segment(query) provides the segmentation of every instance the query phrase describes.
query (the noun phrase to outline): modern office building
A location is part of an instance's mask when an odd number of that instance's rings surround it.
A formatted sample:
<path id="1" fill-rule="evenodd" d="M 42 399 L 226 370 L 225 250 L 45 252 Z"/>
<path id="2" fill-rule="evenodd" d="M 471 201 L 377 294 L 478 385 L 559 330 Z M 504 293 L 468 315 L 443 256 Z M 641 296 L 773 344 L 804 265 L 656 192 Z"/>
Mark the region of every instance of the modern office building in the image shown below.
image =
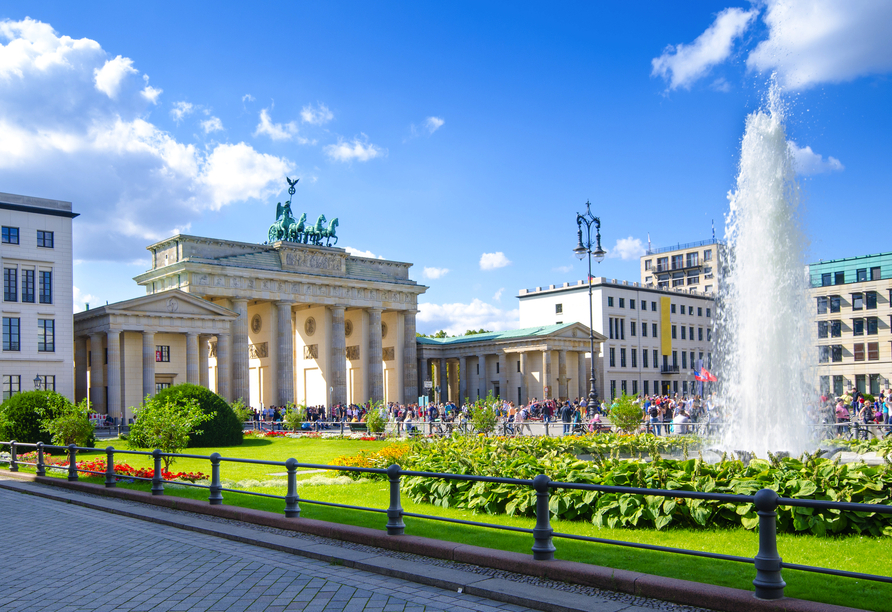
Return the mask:
<path id="1" fill-rule="evenodd" d="M 693 293 L 715 294 L 718 288 L 718 281 L 724 260 L 724 245 L 722 241 L 714 238 L 708 240 L 660 248 L 651 248 L 649 244 L 645 255 L 641 257 L 641 283 L 646 287 L 683 290 Z"/>
<path id="2" fill-rule="evenodd" d="M 72 219 L 77 216 L 69 202 L 18 195 L 0 193 L 0 224 L 2 231 L 0 250 L 3 271 L 4 291 L 2 307 L 3 342 L 0 364 L 3 400 L 18 392 L 37 388 L 57 391 L 70 399 L 74 398 L 73 357 Z"/>
<path id="3" fill-rule="evenodd" d="M 815 306 L 815 328 L 818 359 L 818 381 L 821 390 L 838 396 L 855 389 L 865 393 L 877 394 L 882 389 L 888 389 L 892 378 L 892 272 L 892 252 L 813 263 L 809 267 L 811 291 Z"/>
<path id="4" fill-rule="evenodd" d="M 712 359 L 713 319 L 715 304 L 711 295 L 692 291 L 687 287 L 675 290 L 644 286 L 638 282 L 592 278 L 592 329 L 605 337 L 601 344 L 601 353 L 595 355 L 596 383 L 600 397 L 614 397 L 623 392 L 630 394 L 675 393 L 694 393 L 697 386 L 692 373 L 700 365 L 711 367 Z M 589 325 L 589 299 L 588 286 L 584 280 L 577 283 L 521 290 L 518 296 L 521 328 L 536 325 L 557 325 L 575 322 Z"/>

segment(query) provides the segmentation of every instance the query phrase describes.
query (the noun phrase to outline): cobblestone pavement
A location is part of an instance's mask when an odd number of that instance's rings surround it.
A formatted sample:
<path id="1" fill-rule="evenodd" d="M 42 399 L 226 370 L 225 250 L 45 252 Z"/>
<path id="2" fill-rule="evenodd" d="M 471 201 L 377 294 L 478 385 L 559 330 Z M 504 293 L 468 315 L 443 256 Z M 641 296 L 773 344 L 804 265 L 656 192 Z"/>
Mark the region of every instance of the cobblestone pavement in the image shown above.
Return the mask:
<path id="1" fill-rule="evenodd" d="M 200 534 L 0 489 L 0 539 L 5 559 L 0 568 L 0 605 L 4 612 L 208 611 L 403 612 L 435 610 L 495 612 L 502 611 L 523 612 L 526 608 L 450 591 Z"/>

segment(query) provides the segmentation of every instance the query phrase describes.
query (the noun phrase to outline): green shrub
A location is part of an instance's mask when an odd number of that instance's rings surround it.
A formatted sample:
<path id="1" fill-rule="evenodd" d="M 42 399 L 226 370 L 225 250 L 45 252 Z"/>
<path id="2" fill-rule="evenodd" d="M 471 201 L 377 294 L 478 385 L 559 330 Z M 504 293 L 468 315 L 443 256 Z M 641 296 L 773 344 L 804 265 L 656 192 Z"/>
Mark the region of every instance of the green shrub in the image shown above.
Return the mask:
<path id="1" fill-rule="evenodd" d="M 387 419 L 384 413 L 383 401 L 382 401 L 372 403 L 366 416 L 366 423 L 368 432 L 373 433 L 379 433 L 384 432 L 387 420 Z"/>
<path id="2" fill-rule="evenodd" d="M 89 402 L 86 398 L 76 405 L 69 403 L 57 411 L 55 417 L 43 418 L 41 422 L 42 429 L 51 434 L 54 445 L 61 446 L 72 444 L 79 446 L 84 446 L 94 441 L 94 426 L 89 419 L 90 407 Z"/>
<path id="3" fill-rule="evenodd" d="M 19 442 L 31 443 L 42 442 L 46 444 L 52 444 L 52 434 L 44 429 L 42 424 L 44 420 L 53 419 L 73 408 L 71 402 L 59 393 L 52 391 L 28 391 L 13 395 L 0 406 L 4 416 L 0 425 L 0 437 L 4 440 L 15 440 Z M 84 446 L 94 447 L 95 439 L 91 433 L 85 440 Z"/>
<path id="4" fill-rule="evenodd" d="M 493 396 L 491 389 L 485 399 L 478 399 L 470 409 L 470 420 L 474 431 L 481 433 L 492 433 L 495 429 L 498 422 L 498 410 L 501 402 Z"/>
<path id="5" fill-rule="evenodd" d="M 200 437 L 204 431 L 195 428 L 213 418 L 212 414 L 203 411 L 194 397 L 188 397 L 184 394 L 179 395 L 169 394 L 163 396 L 160 392 L 154 398 L 147 396 L 142 406 L 135 411 L 136 419 L 130 430 L 130 438 L 128 443 L 131 448 L 156 448 L 166 453 L 176 454 L 188 446 L 191 437 Z M 168 471 L 175 458 L 163 456 L 164 470 Z"/>
<path id="6" fill-rule="evenodd" d="M 283 424 L 286 429 L 293 431 L 299 431 L 303 422 L 306 420 L 306 405 L 302 403 L 296 406 L 290 402 L 286 407 L 285 413 L 282 418 Z"/>
<path id="7" fill-rule="evenodd" d="M 201 434 L 191 435 L 189 441 L 189 447 L 219 447 L 241 445 L 243 441 L 243 424 L 230 405 L 220 396 L 204 387 L 187 383 L 182 383 L 160 391 L 155 397 L 160 401 L 166 401 L 170 400 L 182 405 L 187 399 L 194 399 L 205 414 L 211 415 L 211 419 L 202 425 Z"/>
<path id="8" fill-rule="evenodd" d="M 615 405 L 611 408 L 610 415 L 610 419 L 613 424 L 623 432 L 630 433 L 637 431 L 642 422 L 643 414 L 643 410 L 641 406 L 633 402 L 633 397 L 623 394 L 615 400 Z"/>
<path id="9" fill-rule="evenodd" d="M 250 407 L 246 406 L 243 400 L 240 398 L 231 404 L 231 408 L 238 418 L 243 422 L 253 419 L 254 413 Z"/>

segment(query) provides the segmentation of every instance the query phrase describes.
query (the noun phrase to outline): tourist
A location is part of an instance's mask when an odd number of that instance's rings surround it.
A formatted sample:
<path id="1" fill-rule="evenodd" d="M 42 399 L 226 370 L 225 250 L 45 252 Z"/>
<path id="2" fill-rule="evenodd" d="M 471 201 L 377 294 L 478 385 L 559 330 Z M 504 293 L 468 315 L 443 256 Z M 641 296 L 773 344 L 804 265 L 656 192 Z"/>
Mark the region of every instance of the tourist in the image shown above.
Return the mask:
<path id="1" fill-rule="evenodd" d="M 689 433 L 689 429 L 691 421 L 686 410 L 682 409 L 676 417 L 674 417 L 673 422 L 675 425 L 675 433 L 680 434 L 685 434 Z"/>
<path id="2" fill-rule="evenodd" d="M 565 400 L 561 408 L 560 413 L 561 420 L 563 424 L 563 435 L 566 436 L 570 434 L 571 430 L 571 426 L 574 410 L 572 406 Z"/>

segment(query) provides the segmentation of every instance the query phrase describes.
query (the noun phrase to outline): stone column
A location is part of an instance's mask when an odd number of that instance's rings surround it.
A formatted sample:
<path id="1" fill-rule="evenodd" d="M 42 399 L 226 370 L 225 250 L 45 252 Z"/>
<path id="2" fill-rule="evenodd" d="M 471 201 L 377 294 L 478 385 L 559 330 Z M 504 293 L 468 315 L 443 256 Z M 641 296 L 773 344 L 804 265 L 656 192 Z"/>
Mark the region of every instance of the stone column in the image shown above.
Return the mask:
<path id="1" fill-rule="evenodd" d="M 486 362 L 486 356 L 482 354 L 478 356 L 478 382 L 479 398 L 485 398 L 487 394 L 487 385 Z"/>
<path id="2" fill-rule="evenodd" d="M 569 395 L 567 373 L 567 350 L 560 350 L 558 353 L 559 360 L 558 371 L 558 395 L 560 399 L 568 399 Z"/>
<path id="3" fill-rule="evenodd" d="M 198 358 L 199 380 L 198 384 L 203 387 L 209 388 L 209 340 L 208 336 L 202 335 L 198 337 Z"/>
<path id="4" fill-rule="evenodd" d="M 143 373 L 143 388 L 142 395 L 144 399 L 147 396 L 154 397 L 155 393 L 155 378 L 156 348 L 154 336 L 154 332 L 148 331 L 144 331 L 142 335 L 143 345 L 142 357 Z"/>
<path id="5" fill-rule="evenodd" d="M 331 367 L 331 378 L 330 385 L 333 389 L 331 400 L 332 405 L 339 403 L 347 403 L 347 385 L 345 321 L 345 306 L 330 306 L 332 323 L 330 343 Z"/>
<path id="6" fill-rule="evenodd" d="M 217 393 L 229 402 L 233 401 L 230 382 L 231 378 L 230 344 L 231 344 L 230 334 L 226 333 L 219 333 L 217 336 L 216 358 L 217 362 Z"/>
<path id="7" fill-rule="evenodd" d="M 529 395 L 526 380 L 528 368 L 527 352 L 522 352 L 519 354 L 520 366 L 520 380 L 521 394 L 518 399 L 521 404 L 529 402 Z"/>
<path id="8" fill-rule="evenodd" d="M 75 339 L 75 402 L 78 403 L 88 396 L 88 389 L 87 374 L 88 370 L 87 343 L 87 338 L 83 336 Z"/>
<path id="9" fill-rule="evenodd" d="M 506 353 L 503 350 L 498 353 L 499 372 L 498 377 L 500 398 L 504 400 L 510 398 L 508 387 L 508 382 L 509 378 L 508 373 L 508 365 Z"/>
<path id="10" fill-rule="evenodd" d="M 277 400 L 279 407 L 295 401 L 294 392 L 294 333 L 292 325 L 292 302 L 276 302 L 277 316 L 277 375 L 276 379 L 277 389 Z"/>
<path id="11" fill-rule="evenodd" d="M 186 382 L 192 384 L 199 385 L 199 347 L 200 339 L 198 334 L 194 332 L 186 332 Z"/>
<path id="12" fill-rule="evenodd" d="M 438 401 L 444 403 L 448 400 L 448 366 L 446 357 L 440 357 L 437 369 L 438 384 L 437 384 L 440 388 Z"/>
<path id="13" fill-rule="evenodd" d="M 580 397 L 587 397 L 588 389 L 588 384 L 587 382 L 590 378 L 590 372 L 587 371 L 586 366 L 585 351 L 581 351 L 577 352 L 578 368 L 578 393 Z"/>
<path id="14" fill-rule="evenodd" d="M 369 333 L 369 355 L 368 359 L 369 369 L 369 396 L 372 401 L 379 401 L 383 400 L 383 365 L 382 344 L 381 309 L 368 309 Z"/>
<path id="15" fill-rule="evenodd" d="M 108 384 L 108 399 L 107 414 L 115 418 L 123 418 L 122 407 L 121 351 L 120 332 L 116 330 L 108 330 L 107 335 L 108 365 L 107 364 Z"/>
<path id="16" fill-rule="evenodd" d="M 543 375 L 542 379 L 543 381 L 543 399 L 546 399 L 555 395 L 552 380 L 552 367 L 551 362 L 552 360 L 551 351 L 547 349 L 543 351 L 543 369 L 542 367 Z"/>
<path id="17" fill-rule="evenodd" d="M 249 348 L 247 300 L 240 298 L 231 299 L 232 309 L 239 317 L 232 322 L 233 350 L 231 358 L 232 366 L 232 383 L 231 394 L 234 401 L 241 398 L 246 405 L 250 403 L 249 364 Z"/>
<path id="18" fill-rule="evenodd" d="M 103 366 L 105 362 L 105 355 L 102 344 L 104 333 L 95 333 L 90 335 L 90 376 L 89 395 L 93 413 L 94 412 L 106 414 L 105 389 L 105 379 Z"/>
<path id="19" fill-rule="evenodd" d="M 418 394 L 421 395 L 429 396 L 429 393 L 425 390 L 424 382 L 431 380 L 430 373 L 430 364 L 428 360 L 424 358 L 420 358 L 418 361 L 417 371 L 418 375 Z"/>
<path id="20" fill-rule="evenodd" d="M 459 401 L 464 402 L 466 397 L 469 397 L 467 390 L 469 375 L 467 364 L 467 358 L 464 356 L 459 356 Z"/>
<path id="21" fill-rule="evenodd" d="M 408 311 L 403 314 L 404 330 L 403 365 L 403 395 L 405 403 L 414 403 L 420 395 L 417 366 L 416 349 L 416 311 Z"/>

